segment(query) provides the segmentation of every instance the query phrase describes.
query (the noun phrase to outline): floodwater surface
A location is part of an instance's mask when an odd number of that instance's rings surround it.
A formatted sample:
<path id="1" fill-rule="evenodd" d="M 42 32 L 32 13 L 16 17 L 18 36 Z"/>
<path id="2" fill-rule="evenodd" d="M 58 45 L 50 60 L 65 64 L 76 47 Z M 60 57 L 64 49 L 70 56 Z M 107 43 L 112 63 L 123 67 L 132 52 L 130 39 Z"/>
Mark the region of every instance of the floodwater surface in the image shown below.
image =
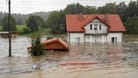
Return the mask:
<path id="1" fill-rule="evenodd" d="M 31 38 L 24 36 L 19 36 L 17 37 L 12 39 L 12 57 L 8 57 L 8 39 L 0 38 L 0 78 L 138 78 L 138 51 L 138 39 L 136 39 L 132 41 L 127 41 L 127 43 L 117 44 L 102 43 L 104 44 L 97 43 L 84 45 L 70 45 L 70 50 L 69 52 L 65 52 L 57 51 L 56 52 L 52 51 L 47 52 L 46 55 L 41 56 L 37 57 L 36 56 L 32 56 L 27 52 L 27 48 L 31 43 Z M 97 62 L 97 64 L 91 65 L 69 65 L 61 66 L 60 64 L 66 62 Z M 43 40 L 45 39 L 44 37 Z M 36 67 L 38 68 L 33 68 Z"/>

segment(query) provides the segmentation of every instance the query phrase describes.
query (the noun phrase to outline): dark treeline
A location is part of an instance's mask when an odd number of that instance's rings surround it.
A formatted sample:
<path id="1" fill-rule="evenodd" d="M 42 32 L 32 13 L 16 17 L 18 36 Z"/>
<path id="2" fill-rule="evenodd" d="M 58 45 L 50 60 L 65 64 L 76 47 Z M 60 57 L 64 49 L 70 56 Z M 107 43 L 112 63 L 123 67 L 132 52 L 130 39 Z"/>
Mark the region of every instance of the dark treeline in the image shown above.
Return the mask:
<path id="1" fill-rule="evenodd" d="M 17 25 L 21 25 L 25 24 L 27 19 L 32 15 L 36 16 L 40 16 L 43 20 L 46 20 L 48 16 L 50 13 L 51 12 L 35 12 L 37 13 L 25 14 L 13 14 L 11 15 L 15 18 L 16 22 Z M 2 25 L 2 20 L 6 15 L 7 17 L 7 13 L 5 12 L 0 12 L 0 25 Z"/>
<path id="2" fill-rule="evenodd" d="M 128 5 L 124 2 L 118 3 L 120 4 L 112 3 L 107 3 L 106 5 L 98 7 L 92 6 L 84 6 L 78 3 L 76 4 L 71 4 L 67 6 L 64 10 L 56 11 L 54 11 L 51 13 L 46 21 L 46 26 L 51 29 L 52 33 L 61 34 L 61 33 L 65 33 L 65 25 L 66 27 L 65 20 L 65 14 L 80 14 L 78 13 L 85 14 L 119 14 L 127 30 L 127 32 L 125 33 L 132 34 L 138 34 L 138 0 L 136 1 L 130 1 Z"/>

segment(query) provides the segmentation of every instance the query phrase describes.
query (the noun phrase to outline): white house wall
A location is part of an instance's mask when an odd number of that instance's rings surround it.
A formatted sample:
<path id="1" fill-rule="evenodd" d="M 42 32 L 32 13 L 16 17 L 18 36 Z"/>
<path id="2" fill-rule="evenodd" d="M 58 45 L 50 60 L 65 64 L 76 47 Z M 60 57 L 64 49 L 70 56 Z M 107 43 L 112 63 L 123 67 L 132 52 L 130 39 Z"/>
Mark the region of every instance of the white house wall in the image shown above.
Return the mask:
<path id="1" fill-rule="evenodd" d="M 84 43 L 84 33 L 68 33 L 68 34 L 67 38 L 68 42 L 73 43 L 78 43 L 76 44 L 80 43 Z"/>
<path id="2" fill-rule="evenodd" d="M 80 43 L 84 44 L 82 43 L 99 43 L 99 42 L 103 43 L 107 42 L 112 43 L 112 41 L 113 43 L 112 38 L 114 38 L 114 43 L 117 42 L 122 42 L 122 33 L 111 33 L 100 35 L 91 35 L 93 34 L 86 35 L 83 33 L 68 33 L 67 37 L 67 41 L 70 43 L 76 43 L 74 44 L 78 43 L 76 44 Z"/>
<path id="3" fill-rule="evenodd" d="M 107 41 L 107 35 L 86 35 L 85 38 L 85 42 L 88 43 L 95 43 L 99 42 L 103 43 Z"/>
<path id="4" fill-rule="evenodd" d="M 107 42 L 112 42 L 111 38 L 112 40 L 112 37 L 117 38 L 117 42 L 122 42 L 122 33 L 108 33 Z"/>

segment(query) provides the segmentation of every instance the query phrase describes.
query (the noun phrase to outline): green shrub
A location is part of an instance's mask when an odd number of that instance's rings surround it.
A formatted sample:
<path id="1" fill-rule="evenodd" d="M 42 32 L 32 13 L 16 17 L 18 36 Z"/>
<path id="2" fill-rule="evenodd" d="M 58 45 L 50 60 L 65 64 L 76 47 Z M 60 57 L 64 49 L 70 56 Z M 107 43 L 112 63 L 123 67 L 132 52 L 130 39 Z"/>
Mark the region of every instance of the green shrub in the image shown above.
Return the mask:
<path id="1" fill-rule="evenodd" d="M 34 56 L 43 55 L 44 53 L 44 48 L 40 41 L 40 37 L 38 37 L 34 40 L 32 40 L 32 45 L 31 54 Z"/>

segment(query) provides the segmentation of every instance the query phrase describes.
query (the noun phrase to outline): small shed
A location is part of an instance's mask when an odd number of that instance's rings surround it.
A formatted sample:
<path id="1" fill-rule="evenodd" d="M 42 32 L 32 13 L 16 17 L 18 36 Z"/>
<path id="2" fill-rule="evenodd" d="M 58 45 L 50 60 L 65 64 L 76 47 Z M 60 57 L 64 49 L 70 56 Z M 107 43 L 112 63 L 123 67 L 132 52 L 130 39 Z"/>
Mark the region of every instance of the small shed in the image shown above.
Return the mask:
<path id="1" fill-rule="evenodd" d="M 47 40 L 43 42 L 42 43 L 42 44 L 44 48 L 44 49 L 49 50 L 58 50 L 69 51 L 69 47 L 67 43 L 61 39 L 59 38 L 55 38 Z M 32 47 L 33 46 L 29 46 L 27 49 L 29 50 L 27 51 L 30 51 Z"/>
<path id="2" fill-rule="evenodd" d="M 2 31 L 1 33 L 0 31 L 0 35 L 4 38 L 8 38 L 9 34 L 10 34 L 11 37 L 16 37 L 17 33 L 16 31 L 9 31 L 11 32 L 6 31 Z"/>
<path id="3" fill-rule="evenodd" d="M 52 38 L 54 39 L 50 39 L 43 42 L 42 45 L 43 45 L 45 49 L 50 50 L 64 50 L 68 51 L 69 49 L 69 47 L 67 43 L 61 39 L 59 38 Z"/>

